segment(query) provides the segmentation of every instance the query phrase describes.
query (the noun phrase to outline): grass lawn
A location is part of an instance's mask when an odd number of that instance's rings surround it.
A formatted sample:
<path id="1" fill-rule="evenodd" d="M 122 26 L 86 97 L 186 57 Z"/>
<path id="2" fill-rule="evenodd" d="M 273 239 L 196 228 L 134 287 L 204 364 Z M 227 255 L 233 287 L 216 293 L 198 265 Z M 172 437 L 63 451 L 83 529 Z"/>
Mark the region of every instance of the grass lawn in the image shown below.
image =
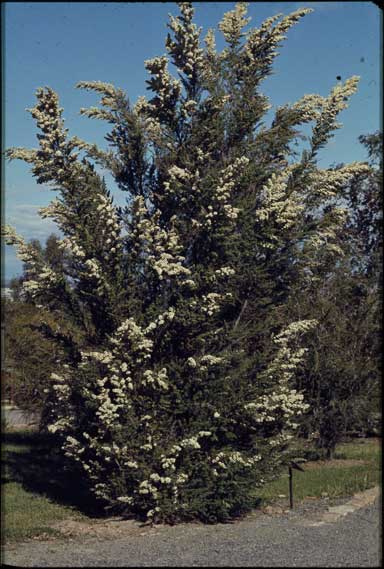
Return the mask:
<path id="1" fill-rule="evenodd" d="M 12 542 L 49 534 L 59 534 L 50 526 L 54 522 L 66 519 L 76 519 L 91 523 L 96 516 L 89 508 L 89 501 L 81 490 L 81 483 L 65 472 L 55 456 L 48 453 L 47 440 L 37 433 L 29 431 L 11 431 L 3 434 L 2 457 L 2 489 L 3 541 Z M 379 439 L 358 439 L 352 442 L 338 445 L 334 461 L 320 461 L 303 463 L 305 472 L 294 471 L 293 482 L 295 502 L 307 497 L 319 497 L 325 494 L 331 498 L 351 495 L 380 483 L 381 447 Z M 264 504 L 280 499 L 283 495 L 288 498 L 288 474 L 283 472 L 280 478 L 257 490 L 257 496 L 261 498 Z"/>
<path id="2" fill-rule="evenodd" d="M 2 513 L 4 525 L 3 537 L 4 541 L 21 540 L 33 537 L 37 535 L 50 535 L 59 533 L 50 527 L 51 521 L 58 521 L 75 515 L 75 512 L 69 508 L 62 506 L 51 501 L 46 497 L 37 495 L 24 490 L 20 483 L 8 483 L 4 493 L 4 505 Z"/>
<path id="3" fill-rule="evenodd" d="M 296 502 L 308 497 L 315 497 L 328 496 L 332 498 L 349 496 L 379 484 L 381 480 L 381 441 L 377 439 L 355 439 L 354 441 L 340 444 L 337 447 L 334 459 L 330 461 L 320 460 L 301 464 L 304 472 L 293 470 L 293 495 Z M 264 503 L 272 502 L 282 496 L 289 498 L 289 482 L 288 469 L 279 478 L 267 484 L 256 493 Z"/>
<path id="4" fill-rule="evenodd" d="M 2 439 L 2 500 L 3 542 L 17 541 L 45 534 L 59 534 L 49 526 L 54 522 L 68 518 L 77 519 L 87 519 L 86 514 L 82 513 L 84 509 L 83 498 L 77 490 L 76 480 L 67 480 L 62 468 L 56 463 L 55 457 L 48 454 L 48 448 L 46 439 L 34 431 L 11 431 L 3 434 Z"/>

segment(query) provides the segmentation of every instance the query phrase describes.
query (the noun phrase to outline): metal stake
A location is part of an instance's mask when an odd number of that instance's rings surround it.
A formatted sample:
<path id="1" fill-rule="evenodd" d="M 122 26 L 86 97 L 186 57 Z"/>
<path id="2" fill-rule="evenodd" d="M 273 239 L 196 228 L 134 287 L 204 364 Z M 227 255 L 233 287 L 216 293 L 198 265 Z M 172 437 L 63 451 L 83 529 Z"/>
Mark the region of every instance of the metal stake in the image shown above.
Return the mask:
<path id="1" fill-rule="evenodd" d="M 302 462 L 306 462 L 305 459 L 301 458 L 295 458 L 297 459 L 292 459 L 288 465 L 289 475 L 289 491 L 290 505 L 290 509 L 293 509 L 293 469 L 295 469 L 301 472 L 305 472 L 303 468 L 297 463 Z"/>

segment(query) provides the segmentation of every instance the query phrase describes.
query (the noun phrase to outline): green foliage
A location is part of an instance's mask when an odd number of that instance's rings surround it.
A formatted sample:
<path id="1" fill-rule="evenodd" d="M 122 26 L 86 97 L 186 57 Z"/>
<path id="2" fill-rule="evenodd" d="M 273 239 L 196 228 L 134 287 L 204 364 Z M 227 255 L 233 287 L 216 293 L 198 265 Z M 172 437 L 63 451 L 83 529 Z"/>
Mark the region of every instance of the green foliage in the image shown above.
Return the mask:
<path id="1" fill-rule="evenodd" d="M 381 323 L 382 302 L 381 297 L 382 267 L 381 263 L 382 241 L 382 208 L 382 178 L 379 164 L 381 137 L 377 134 L 370 137 L 359 138 L 367 147 L 370 159 L 371 171 L 364 175 L 355 176 L 343 189 L 342 198 L 348 205 L 347 215 L 342 231 L 339 235 L 339 246 L 344 252 L 344 258 L 336 262 L 331 260 L 317 270 L 317 280 L 313 286 L 306 288 L 306 295 L 298 295 L 299 289 L 288 305 L 289 317 L 295 316 L 318 319 L 319 325 L 308 337 L 309 356 L 297 380 L 297 388 L 304 392 L 310 407 L 301 420 L 301 432 L 307 436 L 314 432 L 319 447 L 327 450 L 330 456 L 333 452 L 336 444 L 347 431 L 372 432 L 373 428 L 379 429 L 375 418 L 380 415 L 381 345 L 382 330 Z"/>
<path id="2" fill-rule="evenodd" d="M 228 46 L 217 53 L 212 32 L 205 39 L 206 48 L 200 47 L 200 31 L 193 22 L 193 5 L 180 2 L 180 16 L 170 18 L 166 47 L 169 54 L 146 61 L 150 99 L 140 98 L 133 107 L 122 90 L 100 81 L 78 83 L 78 87 L 99 94 L 100 106 L 80 110 L 87 117 L 104 120 L 111 126 L 106 138 L 110 148 L 103 150 L 76 137 L 68 138 L 57 95 L 51 88 L 37 89 L 37 103 L 30 111 L 40 130 L 38 150 L 9 149 L 7 155 L 30 163 L 38 182 L 52 185 L 58 196 L 40 215 L 54 219 L 65 238 L 49 245 L 49 255 L 26 243 L 10 228 L 6 229 L 7 242 L 15 245 L 28 270 L 24 290 L 36 304 L 44 305 L 57 319 L 40 323 L 42 333 L 57 344 L 60 355 L 45 408 L 45 422 L 75 470 L 82 473 L 95 498 L 111 509 L 157 522 L 196 518 L 211 522 L 240 515 L 253 505 L 252 490 L 266 481 L 287 458 L 286 452 L 299 415 L 306 409 L 302 394 L 292 388 L 305 354 L 302 344 L 316 325 L 315 318 L 288 318 L 285 310 L 292 290 L 310 288 L 325 267 L 341 258 L 337 238 L 344 215 L 334 200 L 351 177 L 368 171 L 366 164 L 352 164 L 336 170 L 317 168 L 316 155 L 338 126 L 336 119 L 357 87 L 357 76 L 334 88 L 328 98 L 308 94 L 295 104 L 277 109 L 269 128 L 262 121 L 270 106 L 259 85 L 270 73 L 285 32 L 312 10 L 300 9 L 287 16 L 275 16 L 246 33 L 246 4 L 240 3 L 218 24 Z M 110 171 L 119 189 L 127 193 L 127 205 L 118 208 L 98 171 L 99 166 Z M 308 148 L 296 162 L 294 146 L 302 125 L 309 123 L 313 129 Z M 178 80 L 168 70 L 169 59 L 176 66 Z"/>
<path id="3" fill-rule="evenodd" d="M 8 373 L 5 380 L 4 395 L 12 400 L 20 409 L 38 412 L 42 410 L 46 397 L 45 390 L 49 389 L 51 372 L 56 368 L 56 346 L 42 336 L 34 327 L 38 327 L 43 314 L 49 319 L 49 313 L 45 312 L 28 303 L 19 300 L 3 302 L 3 317 L 5 326 L 4 349 L 6 355 L 5 362 Z"/>
<path id="4" fill-rule="evenodd" d="M 37 306 L 33 301 L 31 295 L 24 286 L 29 280 L 29 273 L 31 269 L 28 263 L 24 263 L 22 277 L 12 279 L 10 286 L 13 300 L 4 300 L 2 319 L 5 331 L 4 342 L 5 363 L 8 371 L 5 381 L 5 396 L 9 398 L 21 409 L 32 412 L 41 412 L 44 408 L 51 382 L 51 373 L 56 369 L 59 356 L 58 345 L 42 335 L 40 329 L 43 321 L 51 326 L 57 326 L 59 321 L 64 328 L 68 318 L 59 314 L 57 310 L 50 311 L 41 305 Z M 64 260 L 62 252 L 58 245 L 59 239 L 52 233 L 47 240 L 44 248 L 38 240 L 31 240 L 29 244 L 41 259 L 43 259 L 56 269 L 62 270 Z"/>

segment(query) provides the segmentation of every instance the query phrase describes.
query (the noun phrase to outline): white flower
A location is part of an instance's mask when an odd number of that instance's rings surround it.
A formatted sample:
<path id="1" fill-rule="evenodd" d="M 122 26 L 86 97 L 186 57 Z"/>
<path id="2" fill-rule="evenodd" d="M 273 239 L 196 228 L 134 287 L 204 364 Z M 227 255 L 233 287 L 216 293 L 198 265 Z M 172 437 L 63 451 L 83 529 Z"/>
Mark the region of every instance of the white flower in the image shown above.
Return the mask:
<path id="1" fill-rule="evenodd" d="M 119 496 L 121 497 L 117 497 L 117 500 L 123 503 L 132 504 L 133 502 L 133 497 L 127 496 Z"/>

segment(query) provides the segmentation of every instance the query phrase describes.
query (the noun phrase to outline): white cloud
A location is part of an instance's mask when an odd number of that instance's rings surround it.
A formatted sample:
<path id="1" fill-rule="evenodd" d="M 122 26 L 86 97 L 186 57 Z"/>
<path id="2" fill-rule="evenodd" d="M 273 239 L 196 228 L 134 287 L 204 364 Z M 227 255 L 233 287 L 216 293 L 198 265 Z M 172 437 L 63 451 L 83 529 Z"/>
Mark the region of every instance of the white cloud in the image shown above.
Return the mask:
<path id="1" fill-rule="evenodd" d="M 13 204 L 8 206 L 6 205 L 4 218 L 4 222 L 14 227 L 18 233 L 26 240 L 37 239 L 44 245 L 48 236 L 53 233 L 60 236 L 61 233 L 54 222 L 49 219 L 43 219 L 39 216 L 38 211 L 42 206 L 29 204 Z M 22 262 L 16 256 L 16 252 L 14 246 L 5 246 L 3 251 L 4 253 L 4 273 L 3 277 L 7 282 L 11 277 L 22 274 Z"/>
<path id="2" fill-rule="evenodd" d="M 44 242 L 51 233 L 61 234 L 55 223 L 49 219 L 43 219 L 39 216 L 38 211 L 41 206 L 26 204 L 10 205 L 5 212 L 5 222 L 11 226 L 15 227 L 16 231 L 26 239 L 38 239 Z"/>

